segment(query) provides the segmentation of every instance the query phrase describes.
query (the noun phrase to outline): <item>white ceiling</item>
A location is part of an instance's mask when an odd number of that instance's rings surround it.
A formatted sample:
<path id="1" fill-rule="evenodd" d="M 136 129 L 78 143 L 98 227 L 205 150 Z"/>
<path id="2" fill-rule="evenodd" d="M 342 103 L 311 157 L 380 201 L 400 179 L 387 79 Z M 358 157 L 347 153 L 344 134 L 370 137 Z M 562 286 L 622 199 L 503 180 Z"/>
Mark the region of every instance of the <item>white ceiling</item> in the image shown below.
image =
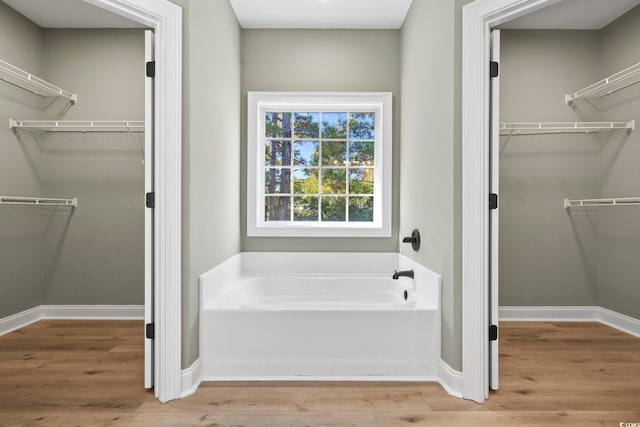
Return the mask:
<path id="1" fill-rule="evenodd" d="M 338 28 L 361 29 L 367 28 L 388 29 L 396 29 L 401 27 L 413 0 L 230 0 L 232 6 L 242 28 Z"/>
<path id="2" fill-rule="evenodd" d="M 38 25 L 44 28 L 146 28 L 143 25 L 107 11 L 80 0 L 2 0 L 8 5 Z"/>
<path id="3" fill-rule="evenodd" d="M 561 2 L 508 22 L 498 27 L 506 29 L 554 29 L 577 30 L 598 30 L 604 27 L 640 3 L 640 0 L 563 0 Z"/>
<path id="4" fill-rule="evenodd" d="M 413 0 L 229 0 L 243 28 L 400 28 Z M 503 24 L 499 28 L 512 29 L 600 29 L 639 4 L 640 0 L 564 0 L 556 4 Z M 107 11 L 80 0 L 1 0 L 43 28 L 143 28 L 143 25 Z"/>

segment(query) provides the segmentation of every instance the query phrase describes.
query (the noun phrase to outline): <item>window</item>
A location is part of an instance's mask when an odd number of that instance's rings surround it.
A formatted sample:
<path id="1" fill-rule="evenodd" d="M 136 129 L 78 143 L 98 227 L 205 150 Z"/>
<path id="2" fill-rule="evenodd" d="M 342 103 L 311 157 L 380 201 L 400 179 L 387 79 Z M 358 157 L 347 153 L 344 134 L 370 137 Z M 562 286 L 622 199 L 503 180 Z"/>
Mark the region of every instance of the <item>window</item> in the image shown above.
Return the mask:
<path id="1" fill-rule="evenodd" d="M 261 236 L 376 237 L 391 236 L 391 141 L 392 95 L 388 93 L 292 93 L 250 92 L 248 98 L 248 236 Z"/>

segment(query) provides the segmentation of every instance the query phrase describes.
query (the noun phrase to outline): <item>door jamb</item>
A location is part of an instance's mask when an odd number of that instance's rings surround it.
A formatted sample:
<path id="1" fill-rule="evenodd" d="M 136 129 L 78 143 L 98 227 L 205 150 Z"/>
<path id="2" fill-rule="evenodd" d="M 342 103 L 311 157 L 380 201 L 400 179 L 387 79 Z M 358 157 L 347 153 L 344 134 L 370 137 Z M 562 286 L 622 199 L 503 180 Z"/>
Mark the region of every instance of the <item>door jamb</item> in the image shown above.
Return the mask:
<path id="1" fill-rule="evenodd" d="M 166 0 L 83 0 L 86 2 L 142 24 L 154 29 L 156 64 L 154 111 L 155 118 L 154 131 L 154 182 L 156 197 L 156 207 L 154 211 L 154 247 L 155 347 L 155 370 L 156 374 L 154 390 L 155 396 L 162 402 L 181 398 L 181 208 L 182 88 L 182 8 Z"/>
<path id="2" fill-rule="evenodd" d="M 489 339 L 488 335 L 489 315 L 489 205 L 489 63 L 490 30 L 497 25 L 561 1 L 557 0 L 476 0 L 463 7 L 462 64 L 462 262 L 462 397 L 481 403 L 488 397 L 489 385 Z"/>

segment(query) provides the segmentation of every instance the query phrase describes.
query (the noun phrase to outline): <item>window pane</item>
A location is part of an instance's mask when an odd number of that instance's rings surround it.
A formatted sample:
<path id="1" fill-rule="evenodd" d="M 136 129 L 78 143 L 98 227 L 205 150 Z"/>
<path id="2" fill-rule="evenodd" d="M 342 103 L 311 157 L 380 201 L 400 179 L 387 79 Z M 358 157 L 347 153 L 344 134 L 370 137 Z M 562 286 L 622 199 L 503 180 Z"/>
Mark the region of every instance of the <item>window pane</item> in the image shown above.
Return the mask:
<path id="1" fill-rule="evenodd" d="M 349 139 L 375 139 L 375 113 L 350 113 L 349 126 L 350 127 L 349 134 Z"/>
<path id="2" fill-rule="evenodd" d="M 291 185 L 290 187 L 291 180 L 291 173 L 290 169 L 271 168 L 266 170 L 265 171 L 265 194 L 290 194 Z"/>
<path id="3" fill-rule="evenodd" d="M 326 142 L 322 142 L 322 166 L 345 166 L 346 158 L 346 142 L 334 141 L 328 142 L 324 141 Z"/>
<path id="4" fill-rule="evenodd" d="M 294 136 L 297 138 L 312 138 L 316 139 L 319 138 L 319 113 L 303 113 L 294 113 Z"/>
<path id="5" fill-rule="evenodd" d="M 318 169 L 296 169 L 293 171 L 294 179 L 294 192 L 297 194 L 317 194 L 319 182 L 318 181 Z"/>
<path id="6" fill-rule="evenodd" d="M 360 169 L 350 169 L 349 174 L 349 194 L 374 194 L 374 168 L 362 168 Z"/>
<path id="7" fill-rule="evenodd" d="M 374 159 L 375 145 L 373 141 L 350 141 L 349 146 L 349 163 L 354 166 L 374 166 Z"/>
<path id="8" fill-rule="evenodd" d="M 299 166 L 318 166 L 319 160 L 319 141 L 295 141 L 294 144 L 294 165 Z"/>
<path id="9" fill-rule="evenodd" d="M 346 219 L 346 197 L 322 197 L 322 220 L 328 222 L 344 222 Z"/>
<path id="10" fill-rule="evenodd" d="M 322 114 L 322 138 L 333 138 L 337 139 L 346 138 L 347 135 L 346 131 L 347 125 L 347 113 L 340 113 L 326 112 Z"/>
<path id="11" fill-rule="evenodd" d="M 265 115 L 265 136 L 269 138 L 291 138 L 291 126 L 292 114 L 283 112 L 267 112 Z"/>
<path id="12" fill-rule="evenodd" d="M 291 147 L 291 141 L 266 140 L 265 145 L 265 166 L 290 166 L 292 158 Z"/>
<path id="13" fill-rule="evenodd" d="M 291 219 L 290 197 L 286 196 L 266 196 L 265 199 L 265 221 L 290 221 Z"/>
<path id="14" fill-rule="evenodd" d="M 344 194 L 346 191 L 346 169 L 322 169 L 322 194 Z"/>
<path id="15" fill-rule="evenodd" d="M 349 197 L 349 221 L 354 222 L 373 222 L 373 197 Z"/>
<path id="16" fill-rule="evenodd" d="M 294 214 L 293 221 L 318 221 L 318 197 L 313 197 L 308 196 L 304 197 L 294 197 Z"/>

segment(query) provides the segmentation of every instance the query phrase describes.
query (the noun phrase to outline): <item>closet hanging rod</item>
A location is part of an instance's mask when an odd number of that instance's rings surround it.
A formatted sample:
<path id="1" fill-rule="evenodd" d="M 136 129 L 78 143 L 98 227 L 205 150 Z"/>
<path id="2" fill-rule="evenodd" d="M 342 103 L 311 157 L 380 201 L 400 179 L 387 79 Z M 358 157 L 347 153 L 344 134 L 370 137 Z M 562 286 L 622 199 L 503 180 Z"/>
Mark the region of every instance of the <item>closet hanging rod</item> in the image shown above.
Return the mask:
<path id="1" fill-rule="evenodd" d="M 144 132 L 145 128 L 145 121 L 129 121 L 125 120 L 119 121 L 62 121 L 21 120 L 9 119 L 9 127 L 12 129 L 38 129 L 47 132 Z"/>
<path id="2" fill-rule="evenodd" d="M 77 94 L 72 93 L 42 79 L 28 72 L 6 62 L 0 59 L 0 78 L 8 83 L 12 84 L 37 95 L 47 98 L 62 98 L 67 99 L 73 104 L 77 103 L 78 98 Z"/>
<path id="3" fill-rule="evenodd" d="M 640 197 L 629 197 L 625 198 L 611 198 L 589 199 L 564 199 L 564 205 L 565 209 L 572 207 L 582 207 L 605 206 L 619 206 L 640 205 Z"/>
<path id="4" fill-rule="evenodd" d="M 571 94 L 565 95 L 565 103 L 570 104 L 577 99 L 593 99 L 603 97 L 640 82 L 640 62 L 614 74 Z"/>
<path id="5" fill-rule="evenodd" d="M 64 198 L 48 198 L 32 197 L 10 196 L 0 196 L 0 204 L 13 205 L 29 205 L 36 206 L 34 205 L 45 206 L 70 206 L 76 209 L 77 205 L 77 198 L 66 199 Z"/>
<path id="6" fill-rule="evenodd" d="M 500 135 L 524 135 L 543 134 L 566 133 L 593 133 L 618 130 L 627 130 L 627 132 L 633 131 L 635 127 L 635 120 L 624 122 L 548 122 L 526 123 L 500 123 L 499 130 Z"/>

